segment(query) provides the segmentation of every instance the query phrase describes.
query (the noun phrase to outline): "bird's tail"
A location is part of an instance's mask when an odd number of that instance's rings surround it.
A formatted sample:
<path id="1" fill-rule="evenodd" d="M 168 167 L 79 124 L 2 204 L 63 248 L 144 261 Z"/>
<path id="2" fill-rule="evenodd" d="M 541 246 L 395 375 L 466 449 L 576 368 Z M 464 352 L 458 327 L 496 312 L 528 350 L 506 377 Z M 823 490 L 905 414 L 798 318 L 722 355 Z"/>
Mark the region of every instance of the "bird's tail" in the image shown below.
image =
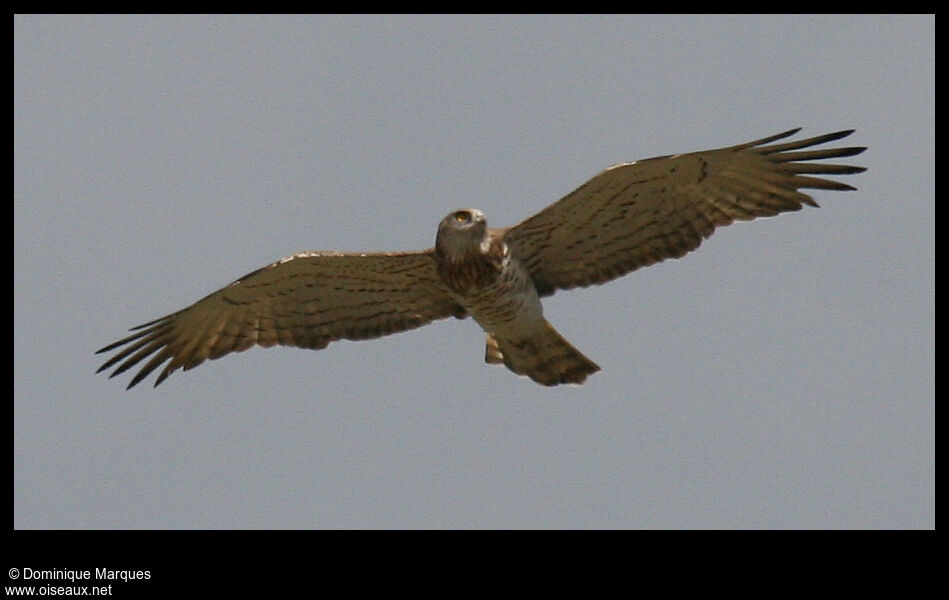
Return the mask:
<path id="1" fill-rule="evenodd" d="M 589 375 L 599 371 L 600 367 L 587 358 L 559 334 L 547 321 L 543 321 L 542 325 L 527 338 L 518 340 L 508 340 L 487 334 L 485 360 L 488 364 L 503 364 L 515 373 L 526 376 L 543 385 L 550 386 L 566 383 L 582 384 Z"/>

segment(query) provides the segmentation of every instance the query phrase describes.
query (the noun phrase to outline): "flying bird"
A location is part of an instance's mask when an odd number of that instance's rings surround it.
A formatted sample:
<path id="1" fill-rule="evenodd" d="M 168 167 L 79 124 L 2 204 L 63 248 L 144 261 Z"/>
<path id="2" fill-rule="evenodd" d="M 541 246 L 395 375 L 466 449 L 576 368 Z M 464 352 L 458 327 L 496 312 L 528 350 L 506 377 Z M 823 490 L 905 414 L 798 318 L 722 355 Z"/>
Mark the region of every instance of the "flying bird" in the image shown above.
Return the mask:
<path id="1" fill-rule="evenodd" d="M 434 247 L 423 251 L 360 253 L 317 251 L 297 253 L 246 275 L 184 309 L 132 329 L 132 334 L 99 350 L 98 354 L 118 350 L 97 372 L 114 367 L 113 377 L 148 359 L 128 385 L 130 389 L 162 365 L 155 387 L 179 368 L 185 370 L 255 345 L 322 349 L 332 341 L 370 339 L 423 326 L 437 319 L 472 317 L 486 333 L 485 359 L 544 385 L 580 384 L 600 368 L 561 336 L 543 316 L 541 298 L 562 290 L 604 283 L 634 270 L 693 251 L 720 226 L 817 205 L 802 189 L 855 190 L 851 185 L 814 176 L 862 173 L 863 167 L 817 162 L 860 154 L 866 147 L 812 148 L 851 135 L 852 129 L 806 139 L 773 143 L 798 133 L 797 129 L 750 142 L 714 150 L 657 157 L 610 167 L 542 211 L 511 228 L 488 228 L 485 214 L 475 208 L 451 211 L 439 224 Z"/>

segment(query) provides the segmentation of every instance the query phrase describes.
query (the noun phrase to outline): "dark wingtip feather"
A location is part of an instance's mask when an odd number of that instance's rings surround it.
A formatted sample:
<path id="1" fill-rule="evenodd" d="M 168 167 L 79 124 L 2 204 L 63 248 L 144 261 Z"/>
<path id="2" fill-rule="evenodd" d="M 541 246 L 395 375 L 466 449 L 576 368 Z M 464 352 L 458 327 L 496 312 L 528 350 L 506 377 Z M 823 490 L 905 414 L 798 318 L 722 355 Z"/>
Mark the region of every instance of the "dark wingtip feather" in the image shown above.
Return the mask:
<path id="1" fill-rule="evenodd" d="M 148 371 L 139 371 L 133 378 L 130 382 L 126 389 L 128 390 L 137 385 L 141 381 L 148 375 Z"/>
<path id="2" fill-rule="evenodd" d="M 116 348 L 124 344 L 128 340 L 127 339 L 120 340 L 112 343 L 106 346 L 101 348 L 94 353 L 96 354 L 101 354 L 107 352 Z"/>
<path id="3" fill-rule="evenodd" d="M 819 143 L 823 143 L 834 140 L 841 139 L 850 135 L 856 131 L 855 129 L 847 129 L 831 133 L 820 136 L 816 139 L 821 141 L 814 141 L 815 144 Z"/>
<path id="4" fill-rule="evenodd" d="M 867 170 L 866 167 L 854 166 L 846 165 L 837 170 L 835 174 L 855 174 L 864 172 Z"/>
<path id="5" fill-rule="evenodd" d="M 794 135 L 801 131 L 802 127 L 797 127 L 768 137 L 760 141 L 760 143 L 766 143 L 780 139 L 786 138 Z"/>
<path id="6" fill-rule="evenodd" d="M 732 149 L 737 150 L 763 145 L 792 136 L 799 132 L 802 128 L 798 127 L 770 136 L 749 142 L 748 142 L 734 146 Z"/>
<path id="7" fill-rule="evenodd" d="M 154 383 L 153 387 L 157 387 L 160 384 L 167 378 L 170 373 L 166 369 L 161 372 L 156 379 Z"/>
<path id="8" fill-rule="evenodd" d="M 858 155 L 862 153 L 867 150 L 867 147 L 844 147 L 837 149 L 837 157 L 846 157 Z"/>
<path id="9" fill-rule="evenodd" d="M 771 155 L 776 154 L 791 154 L 787 151 L 808 148 L 844 138 L 852 134 L 856 130 L 848 129 L 808 138 L 785 142 L 780 144 L 763 145 L 786 136 L 782 134 L 754 143 L 758 152 Z M 816 159 L 822 153 L 829 155 L 832 151 L 834 156 L 850 156 L 861 152 L 867 148 L 842 148 L 829 150 L 811 151 Z"/>

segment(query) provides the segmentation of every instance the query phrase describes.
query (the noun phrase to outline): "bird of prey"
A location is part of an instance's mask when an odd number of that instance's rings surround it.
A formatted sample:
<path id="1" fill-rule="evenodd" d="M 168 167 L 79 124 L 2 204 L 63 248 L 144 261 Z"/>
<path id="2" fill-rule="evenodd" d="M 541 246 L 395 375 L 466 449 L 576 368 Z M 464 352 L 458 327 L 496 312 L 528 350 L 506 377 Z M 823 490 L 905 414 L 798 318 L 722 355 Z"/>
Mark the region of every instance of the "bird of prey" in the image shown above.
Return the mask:
<path id="1" fill-rule="evenodd" d="M 540 299 L 558 290 L 603 283 L 640 268 L 671 258 L 678 258 L 697 248 L 718 226 L 818 205 L 801 189 L 854 190 L 850 185 L 815 176 L 861 173 L 865 168 L 814 161 L 858 155 L 865 147 L 812 148 L 851 135 L 852 129 L 805 139 L 775 143 L 798 133 L 799 129 L 720 149 L 652 158 L 609 167 L 557 202 L 517 225 L 503 229 L 488 228 L 484 213 L 473 208 L 451 211 L 439 224 L 434 248 L 409 252 L 352 253 L 319 251 L 297 253 L 246 275 L 184 309 L 131 329 L 134 333 L 97 351 L 101 353 L 119 350 L 97 372 L 116 366 L 113 377 L 148 359 L 128 385 L 130 389 L 167 361 L 155 380 L 155 387 L 180 367 L 186 371 L 204 362 L 252 347 L 282 345 L 318 350 L 339 339 L 363 340 L 416 328 L 438 319 L 472 317 L 486 332 L 485 362 L 502 365 L 543 385 L 580 384 L 600 368 L 562 337 L 544 318 Z"/>

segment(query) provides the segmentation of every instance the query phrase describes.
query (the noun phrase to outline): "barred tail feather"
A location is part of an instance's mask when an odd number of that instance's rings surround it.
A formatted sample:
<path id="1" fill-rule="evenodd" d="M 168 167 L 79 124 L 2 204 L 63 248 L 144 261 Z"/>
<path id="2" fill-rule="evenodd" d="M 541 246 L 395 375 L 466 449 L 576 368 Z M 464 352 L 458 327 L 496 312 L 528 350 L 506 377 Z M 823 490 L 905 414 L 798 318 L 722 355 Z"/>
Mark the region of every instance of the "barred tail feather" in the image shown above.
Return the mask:
<path id="1" fill-rule="evenodd" d="M 582 384 L 589 375 L 599 371 L 600 367 L 587 358 L 558 333 L 548 322 L 544 322 L 529 338 L 520 340 L 508 340 L 487 334 L 485 362 L 491 364 L 503 364 L 516 374 L 524 375 L 543 385 L 550 386 L 567 383 Z"/>

